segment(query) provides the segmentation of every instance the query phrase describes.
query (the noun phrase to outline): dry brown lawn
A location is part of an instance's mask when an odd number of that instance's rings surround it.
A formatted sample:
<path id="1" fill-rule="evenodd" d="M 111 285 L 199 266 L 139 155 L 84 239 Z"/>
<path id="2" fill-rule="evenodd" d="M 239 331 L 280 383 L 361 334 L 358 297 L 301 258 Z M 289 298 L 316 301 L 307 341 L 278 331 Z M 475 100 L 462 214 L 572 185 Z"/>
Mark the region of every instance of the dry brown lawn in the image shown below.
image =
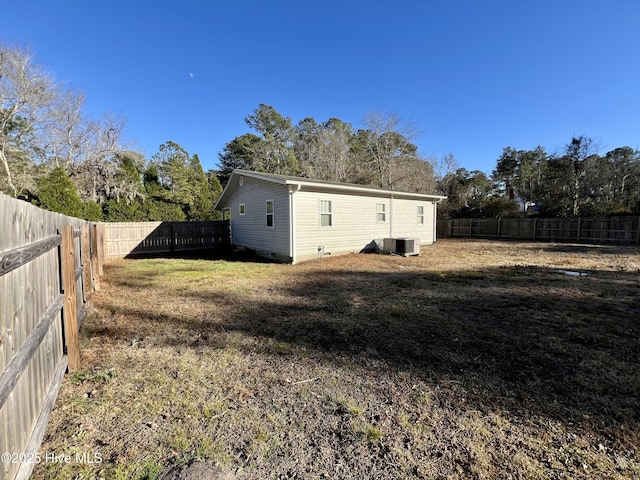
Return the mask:
<path id="1" fill-rule="evenodd" d="M 638 248 L 554 244 L 443 240 L 417 257 L 354 255 L 322 259 L 293 266 L 260 262 L 248 258 L 119 260 L 107 264 L 101 291 L 94 296 L 95 309 L 81 327 L 82 371 L 66 377 L 40 452 L 74 455 L 72 462 L 41 462 L 34 471 L 34 478 L 169 478 L 168 470 L 197 461 L 213 466 L 222 478 L 255 479 L 471 478 L 486 479 L 640 479 L 640 253 Z"/>

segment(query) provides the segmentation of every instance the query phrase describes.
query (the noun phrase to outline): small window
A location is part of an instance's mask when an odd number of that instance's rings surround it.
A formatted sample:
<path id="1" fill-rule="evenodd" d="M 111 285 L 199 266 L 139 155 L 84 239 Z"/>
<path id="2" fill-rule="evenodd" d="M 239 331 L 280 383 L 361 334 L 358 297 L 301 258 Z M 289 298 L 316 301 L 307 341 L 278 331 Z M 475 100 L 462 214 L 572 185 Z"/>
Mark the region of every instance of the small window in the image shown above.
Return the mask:
<path id="1" fill-rule="evenodd" d="M 332 226 L 332 202 L 328 200 L 320 200 L 320 226 Z"/>
<path id="2" fill-rule="evenodd" d="M 420 225 L 424 225 L 424 206 L 417 206 L 417 224 Z"/>
<path id="3" fill-rule="evenodd" d="M 269 199 L 266 203 L 266 227 L 271 228 L 275 227 L 274 226 L 274 201 Z"/>
<path id="4" fill-rule="evenodd" d="M 377 204 L 377 222 L 382 223 L 386 222 L 386 205 L 384 204 Z"/>
<path id="5" fill-rule="evenodd" d="M 245 205 L 246 204 L 242 203 L 240 204 L 239 205 L 239 214 L 241 215 L 245 215 Z"/>

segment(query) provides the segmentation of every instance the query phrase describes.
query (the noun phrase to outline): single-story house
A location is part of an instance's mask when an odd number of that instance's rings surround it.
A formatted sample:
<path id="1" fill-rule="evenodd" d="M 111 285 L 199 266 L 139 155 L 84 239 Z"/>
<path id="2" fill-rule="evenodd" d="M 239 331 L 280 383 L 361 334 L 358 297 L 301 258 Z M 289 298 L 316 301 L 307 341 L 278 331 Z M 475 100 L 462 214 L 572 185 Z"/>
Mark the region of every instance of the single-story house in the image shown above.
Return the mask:
<path id="1" fill-rule="evenodd" d="M 260 256 L 291 263 L 323 256 L 364 251 L 377 245 L 381 247 L 385 238 L 419 239 L 418 245 L 428 245 L 436 242 L 436 204 L 446 198 L 442 196 L 387 190 L 370 186 L 334 182 L 240 170 L 234 170 L 214 208 L 223 212 L 223 217 L 230 220 L 232 245 L 255 251 Z"/>

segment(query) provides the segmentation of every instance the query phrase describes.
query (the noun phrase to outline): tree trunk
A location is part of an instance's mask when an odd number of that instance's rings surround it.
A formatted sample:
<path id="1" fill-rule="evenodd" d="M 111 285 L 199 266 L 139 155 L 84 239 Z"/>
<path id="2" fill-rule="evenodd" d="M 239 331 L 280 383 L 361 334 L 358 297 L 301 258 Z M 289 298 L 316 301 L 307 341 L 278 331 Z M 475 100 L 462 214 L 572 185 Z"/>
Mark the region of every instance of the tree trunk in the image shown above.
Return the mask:
<path id="1" fill-rule="evenodd" d="M 11 188 L 13 196 L 17 198 L 17 189 L 13 182 L 11 173 L 7 158 L 5 152 L 5 147 L 3 144 L 0 148 L 0 161 L 2 162 L 7 178 L 7 185 Z"/>

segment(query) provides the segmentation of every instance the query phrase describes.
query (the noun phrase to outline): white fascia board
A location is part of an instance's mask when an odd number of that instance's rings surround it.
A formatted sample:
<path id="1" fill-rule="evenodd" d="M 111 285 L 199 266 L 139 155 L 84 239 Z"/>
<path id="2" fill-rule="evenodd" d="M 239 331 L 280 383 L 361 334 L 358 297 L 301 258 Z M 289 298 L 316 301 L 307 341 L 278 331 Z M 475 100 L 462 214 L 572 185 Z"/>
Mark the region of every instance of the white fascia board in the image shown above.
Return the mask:
<path id="1" fill-rule="evenodd" d="M 319 183 L 311 181 L 297 180 L 285 180 L 287 185 L 297 185 L 299 189 L 309 188 L 310 189 L 320 189 L 339 192 L 361 193 L 363 194 L 381 197 L 407 198 L 434 201 L 441 201 L 447 197 L 434 195 L 406 192 L 380 189 L 363 186 L 344 184 Z"/>
<path id="2" fill-rule="evenodd" d="M 255 172 L 251 171 L 237 169 L 232 172 L 232 175 L 238 175 L 245 176 L 279 184 L 287 184 L 286 179 L 280 178 L 266 174 L 266 175 L 259 172 Z"/>

